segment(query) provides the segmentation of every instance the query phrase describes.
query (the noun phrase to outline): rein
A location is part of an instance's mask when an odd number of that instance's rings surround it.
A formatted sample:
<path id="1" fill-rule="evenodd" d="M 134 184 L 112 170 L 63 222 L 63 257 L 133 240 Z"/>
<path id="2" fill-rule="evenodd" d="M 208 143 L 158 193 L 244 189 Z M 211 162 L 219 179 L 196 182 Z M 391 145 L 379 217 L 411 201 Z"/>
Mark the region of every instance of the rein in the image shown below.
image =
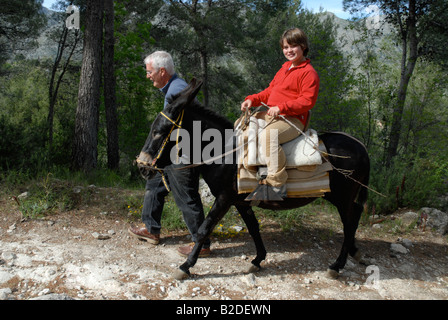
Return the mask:
<path id="1" fill-rule="evenodd" d="M 168 170 L 163 168 L 158 168 L 156 162 L 160 157 L 173 131 L 176 127 L 181 129 L 184 115 L 184 111 L 183 109 L 178 118 L 174 121 L 162 112 L 159 113 L 173 124 L 172 128 L 162 144 L 158 152 L 151 165 L 145 162 L 137 160 L 136 162 L 141 166 L 161 172 L 163 182 L 168 191 L 170 189 L 162 172 Z M 213 158 L 201 163 L 187 165 L 180 168 L 176 168 L 175 170 L 183 170 L 203 165 L 224 157 L 237 151 L 249 143 L 247 140 L 246 142 L 235 148 Z M 346 177 L 375 193 L 381 196 L 386 197 L 386 196 L 373 189 L 368 186 L 363 184 L 352 177 L 351 178 L 352 170 L 347 170 L 336 168 L 328 161 L 333 169 L 337 171 Z M 262 107 L 270 108 L 269 106 L 263 103 L 263 106 L 258 107 L 254 111 L 250 113 L 246 110 L 245 114 L 240 117 L 243 131 L 247 127 L 250 117 L 257 112 Z M 329 156 L 343 158 L 348 158 L 350 157 L 330 154 L 322 151 L 313 143 L 314 149 L 322 154 L 323 157 Z M 282 115 L 278 115 L 280 117 L 306 137 L 308 142 L 310 139 L 306 134 Z M 177 131 L 176 146 L 178 148 L 179 131 Z M 271 121 L 264 126 L 263 130 L 273 121 L 274 117 Z"/>
<path id="2" fill-rule="evenodd" d="M 207 160 L 207 162 L 203 161 L 199 163 L 192 164 L 179 168 L 174 169 L 176 170 L 182 170 L 203 165 L 209 163 L 227 156 L 243 148 L 249 143 L 249 140 L 244 143 L 220 155 L 219 155 Z M 236 126 L 237 128 L 241 124 L 242 129 L 236 129 L 244 131 L 246 129 L 252 115 L 259 111 L 261 107 L 257 107 L 254 111 L 250 113 L 246 110 L 245 114 L 241 116 L 238 120 L 242 119 L 241 120 L 241 122 Z M 265 125 L 261 130 L 263 130 L 275 119 L 273 118 L 270 122 Z M 237 136 L 237 134 L 234 135 Z"/>

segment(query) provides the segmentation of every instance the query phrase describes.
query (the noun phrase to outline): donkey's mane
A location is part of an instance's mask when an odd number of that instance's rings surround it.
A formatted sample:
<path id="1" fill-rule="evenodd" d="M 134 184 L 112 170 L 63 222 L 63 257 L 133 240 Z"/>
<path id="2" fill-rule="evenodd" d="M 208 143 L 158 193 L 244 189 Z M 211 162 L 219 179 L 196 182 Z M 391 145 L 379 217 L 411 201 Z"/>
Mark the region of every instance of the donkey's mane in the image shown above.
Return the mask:
<path id="1" fill-rule="evenodd" d="M 225 117 L 219 114 L 215 111 L 204 106 L 198 102 L 195 103 L 194 103 L 190 106 L 190 110 L 194 113 L 200 118 L 205 119 L 216 124 L 220 127 L 229 128 L 233 128 L 233 123 L 231 122 Z"/>

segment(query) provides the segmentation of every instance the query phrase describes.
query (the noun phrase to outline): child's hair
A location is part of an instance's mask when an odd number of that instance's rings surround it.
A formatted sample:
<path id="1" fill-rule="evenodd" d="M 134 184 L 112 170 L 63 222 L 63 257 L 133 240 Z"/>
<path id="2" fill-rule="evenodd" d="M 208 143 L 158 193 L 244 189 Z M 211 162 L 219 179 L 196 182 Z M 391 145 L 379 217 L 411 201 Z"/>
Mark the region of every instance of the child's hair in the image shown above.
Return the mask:
<path id="1" fill-rule="evenodd" d="M 293 28 L 286 30 L 283 34 L 280 40 L 280 45 L 282 49 L 283 47 L 284 39 L 290 45 L 298 45 L 302 47 L 304 57 L 305 55 L 306 57 L 309 51 L 309 45 L 308 38 L 304 31 L 298 28 Z"/>

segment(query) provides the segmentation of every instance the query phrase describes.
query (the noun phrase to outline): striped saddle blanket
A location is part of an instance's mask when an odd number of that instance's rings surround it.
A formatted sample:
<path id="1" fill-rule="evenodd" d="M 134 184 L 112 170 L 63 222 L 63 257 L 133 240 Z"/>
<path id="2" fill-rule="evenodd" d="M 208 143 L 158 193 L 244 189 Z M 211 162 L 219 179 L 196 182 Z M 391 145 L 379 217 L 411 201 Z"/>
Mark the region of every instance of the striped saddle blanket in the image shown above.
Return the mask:
<path id="1" fill-rule="evenodd" d="M 286 158 L 286 167 L 288 175 L 288 179 L 286 185 L 288 197 L 294 198 L 301 197 L 322 197 L 326 192 L 330 192 L 329 177 L 329 173 L 332 169 L 331 164 L 326 161 L 321 154 L 326 152 L 325 145 L 319 139 L 316 131 L 310 128 L 302 135 L 282 145 Z M 241 140 L 245 142 L 244 151 L 239 153 L 240 156 L 238 170 L 238 193 L 250 193 L 258 186 L 259 182 L 256 175 L 261 176 L 267 172 L 265 157 L 263 149 L 257 138 L 261 131 L 265 126 L 264 120 L 258 119 L 252 116 L 246 130 L 238 132 Z"/>

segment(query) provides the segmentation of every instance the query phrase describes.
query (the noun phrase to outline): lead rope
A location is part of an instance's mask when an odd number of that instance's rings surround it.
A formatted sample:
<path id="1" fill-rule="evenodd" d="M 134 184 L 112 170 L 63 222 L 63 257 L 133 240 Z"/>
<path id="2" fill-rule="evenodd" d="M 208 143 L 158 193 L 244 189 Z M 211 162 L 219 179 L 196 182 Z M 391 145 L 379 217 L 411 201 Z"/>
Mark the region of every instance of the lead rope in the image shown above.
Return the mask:
<path id="1" fill-rule="evenodd" d="M 319 146 L 314 143 L 310 137 L 293 123 L 290 121 L 284 116 L 279 114 L 278 117 L 282 118 L 282 119 L 294 128 L 299 131 L 299 133 L 303 135 L 305 138 L 306 142 L 309 142 L 316 151 L 320 153 L 324 156 L 329 156 L 343 158 L 351 158 L 348 156 L 343 156 L 330 154 L 327 152 L 319 149 Z M 262 102 L 262 105 L 267 108 L 269 109 L 269 106 Z"/>
<path id="2" fill-rule="evenodd" d="M 290 121 L 284 116 L 279 114 L 279 118 L 280 117 L 306 137 L 306 141 L 310 141 L 311 142 L 314 149 L 320 153 L 326 159 L 325 157 L 328 156 L 342 158 L 351 158 L 348 156 L 342 156 L 328 153 L 328 152 L 320 150 L 307 134 L 306 135 L 303 131 Z M 336 167 L 329 161 L 327 161 L 331 166 L 333 169 L 340 173 L 347 178 L 348 178 L 362 186 L 375 193 L 383 197 L 388 198 L 385 195 L 375 190 L 355 179 L 351 176 L 354 170 L 350 170 L 342 169 Z M 269 106 L 262 102 L 263 106 L 267 108 L 269 108 Z"/>
<path id="3" fill-rule="evenodd" d="M 237 147 L 222 154 L 207 160 L 207 162 L 203 162 L 187 165 L 181 168 L 177 168 L 174 170 L 183 170 L 213 162 L 224 157 L 237 151 L 245 147 L 248 143 L 252 141 L 253 140 L 247 140 L 247 141 Z M 244 131 L 246 129 L 251 117 L 256 113 L 258 112 L 258 110 L 262 107 L 257 107 L 253 112 L 249 113 L 247 109 L 246 110 L 245 114 L 241 116 L 239 121 L 236 126 L 238 132 L 239 130 Z M 272 123 L 272 121 L 276 118 L 272 118 L 264 127 L 262 127 L 260 132 L 264 130 L 268 125 Z M 237 136 L 239 135 L 235 133 L 232 137 Z M 238 128 L 241 124 L 241 128 L 239 129 Z M 255 140 L 256 137 L 251 138 Z"/>
<path id="4" fill-rule="evenodd" d="M 343 156 L 331 154 L 325 151 L 320 150 L 307 134 L 306 134 L 283 115 L 277 115 L 305 136 L 306 141 L 311 141 L 313 148 L 318 152 L 326 159 L 327 156 L 342 158 L 351 158 L 348 156 Z M 327 160 L 333 169 L 348 178 L 369 190 L 385 198 L 388 197 L 384 195 L 355 179 L 351 176 L 354 170 L 341 169 L 334 166 L 331 162 Z M 171 119 L 161 112 L 160 113 L 171 122 L 173 126 L 169 134 L 165 140 L 156 158 L 157 159 L 159 158 L 175 126 L 181 129 L 181 126 L 176 123 L 179 118 L 181 124 L 183 120 L 184 110 L 182 111 L 175 123 L 172 119 Z M 262 106 L 260 106 L 250 113 L 246 110 L 244 116 L 241 117 L 242 125 L 242 131 L 246 128 L 251 116 L 257 112 Z M 238 147 L 206 161 L 210 163 L 237 151 L 249 143 L 249 140 Z M 170 191 L 168 184 L 165 179 L 163 172 L 171 169 L 158 168 L 156 167 L 152 167 L 161 173 L 164 184 L 168 191 Z M 174 170 L 182 170 L 206 164 L 206 162 L 200 162 L 202 163 L 188 165 L 181 168 L 177 168 Z M 268 125 L 270 125 L 275 118 L 274 117 L 260 130 L 265 130 Z M 263 107 L 269 108 L 269 106 L 264 103 L 262 103 Z M 176 147 L 178 144 L 178 139 L 176 141 Z M 179 130 L 178 132 L 177 139 L 179 136 Z"/>

